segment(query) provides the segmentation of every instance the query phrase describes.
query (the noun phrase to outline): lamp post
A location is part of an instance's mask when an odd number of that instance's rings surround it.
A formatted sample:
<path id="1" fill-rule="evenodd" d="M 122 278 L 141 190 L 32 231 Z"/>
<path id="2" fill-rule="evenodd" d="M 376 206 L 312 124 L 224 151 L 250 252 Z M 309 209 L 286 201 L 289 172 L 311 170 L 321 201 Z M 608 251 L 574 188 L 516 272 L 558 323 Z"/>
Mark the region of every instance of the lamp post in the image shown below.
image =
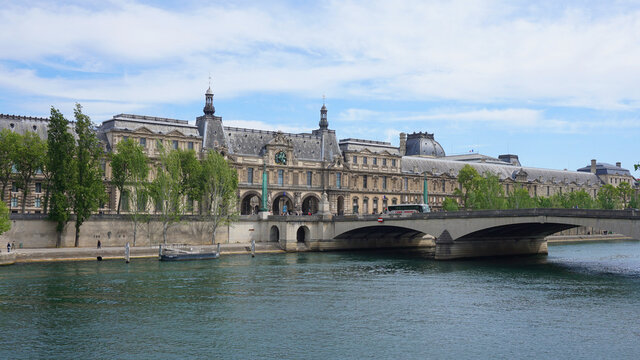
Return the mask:
<path id="1" fill-rule="evenodd" d="M 429 209 L 428 198 L 428 189 L 427 172 L 424 172 L 423 191 L 423 203 L 427 206 L 427 211 L 431 210 Z"/>

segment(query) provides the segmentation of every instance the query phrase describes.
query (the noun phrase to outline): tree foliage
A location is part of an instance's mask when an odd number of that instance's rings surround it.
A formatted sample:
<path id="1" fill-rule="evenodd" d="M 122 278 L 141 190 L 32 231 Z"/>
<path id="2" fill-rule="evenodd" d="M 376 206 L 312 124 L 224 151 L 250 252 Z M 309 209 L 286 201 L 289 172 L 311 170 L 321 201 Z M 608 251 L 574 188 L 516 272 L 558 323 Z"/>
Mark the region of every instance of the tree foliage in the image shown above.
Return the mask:
<path id="1" fill-rule="evenodd" d="M 618 209 L 620 205 L 619 193 L 617 188 L 610 184 L 604 184 L 600 189 L 598 193 L 597 200 L 598 204 L 601 209 Z"/>
<path id="2" fill-rule="evenodd" d="M 19 139 L 16 150 L 14 163 L 17 171 L 17 179 L 18 187 L 23 190 L 21 209 L 22 213 L 25 213 L 26 200 L 29 192 L 31 181 L 36 172 L 42 169 L 46 161 L 47 149 L 47 143 L 39 137 L 35 132 L 26 131 L 24 135 L 19 135 Z"/>
<path id="3" fill-rule="evenodd" d="M 4 201 L 0 201 L 0 234 L 1 234 L 11 229 L 11 222 L 9 218 L 9 209 L 5 203 Z"/>
<path id="4" fill-rule="evenodd" d="M 56 222 L 56 229 L 58 236 L 56 246 L 60 248 L 61 242 L 61 234 L 70 216 L 71 203 L 67 193 L 71 189 L 74 172 L 74 168 L 72 163 L 74 150 L 74 139 L 72 135 L 68 130 L 68 120 L 56 109 L 52 107 L 48 131 L 48 136 L 47 167 L 51 173 L 50 192 L 49 218 Z"/>
<path id="5" fill-rule="evenodd" d="M 98 209 L 100 205 L 106 198 L 106 194 L 102 177 L 102 171 L 100 162 L 104 155 L 101 144 L 97 138 L 93 125 L 89 117 L 82 113 L 82 107 L 79 103 L 74 110 L 75 120 L 75 131 L 78 137 L 73 164 L 74 170 L 71 174 L 74 174 L 71 190 L 72 204 L 76 217 L 75 230 L 75 246 L 79 246 L 79 238 L 80 228 L 85 221 Z"/>
<path id="6" fill-rule="evenodd" d="M 451 212 L 460 210 L 457 202 L 454 198 L 448 197 L 446 197 L 443 201 L 442 205 L 442 209 L 447 212 Z"/>
<path id="7" fill-rule="evenodd" d="M 535 208 L 537 204 L 536 199 L 531 197 L 528 190 L 523 187 L 516 187 L 507 197 L 507 208 L 512 209 L 518 209 Z"/>
<path id="8" fill-rule="evenodd" d="M 237 198 L 238 177 L 236 170 L 231 167 L 221 154 L 210 150 L 202 161 L 201 171 L 199 180 L 202 203 L 201 207 L 206 220 L 210 224 L 209 229 L 212 235 L 212 244 L 215 244 L 215 232 L 219 226 L 225 225 L 234 220 Z"/>
<path id="9" fill-rule="evenodd" d="M 0 200 L 4 201 L 5 192 L 13 173 L 15 164 L 16 152 L 20 139 L 20 135 L 8 129 L 2 129 L 0 132 L 0 181 L 2 184 L 2 191 L 0 194 Z"/>
<path id="10" fill-rule="evenodd" d="M 160 163 L 157 165 L 155 177 L 149 185 L 149 192 L 155 203 L 156 210 L 162 223 L 163 237 L 163 243 L 167 245 L 167 231 L 170 226 L 180 221 L 183 205 L 181 201 L 181 193 L 182 195 L 181 182 L 180 153 L 177 150 L 169 151 L 163 148 L 160 158 Z"/>

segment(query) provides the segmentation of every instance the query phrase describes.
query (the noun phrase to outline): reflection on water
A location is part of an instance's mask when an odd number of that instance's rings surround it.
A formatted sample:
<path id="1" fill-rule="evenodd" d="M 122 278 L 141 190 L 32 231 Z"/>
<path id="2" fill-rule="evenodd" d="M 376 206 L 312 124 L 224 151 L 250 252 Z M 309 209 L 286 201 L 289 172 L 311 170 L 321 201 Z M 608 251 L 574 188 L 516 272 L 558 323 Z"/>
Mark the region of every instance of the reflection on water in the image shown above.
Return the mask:
<path id="1" fill-rule="evenodd" d="M 313 253 L 223 257 L 213 261 L 162 263 L 152 260 L 85 262 L 16 265 L 0 268 L 0 333 L 12 346 L 0 346 L 0 358 L 270 358 L 482 358 L 542 357 L 599 358 L 635 358 L 640 351 L 640 329 L 637 325 L 640 312 L 640 242 L 550 245 L 550 256 L 436 262 L 429 253 L 417 251 Z"/>

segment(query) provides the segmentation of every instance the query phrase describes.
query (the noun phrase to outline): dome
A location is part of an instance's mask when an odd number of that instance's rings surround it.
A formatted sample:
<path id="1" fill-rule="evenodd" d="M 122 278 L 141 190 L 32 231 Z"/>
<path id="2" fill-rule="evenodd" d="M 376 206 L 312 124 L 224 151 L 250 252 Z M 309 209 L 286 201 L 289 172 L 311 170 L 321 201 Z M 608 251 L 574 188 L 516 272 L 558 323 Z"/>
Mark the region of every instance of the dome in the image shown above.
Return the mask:
<path id="1" fill-rule="evenodd" d="M 420 132 L 418 133 L 414 133 L 407 136 L 406 147 L 406 151 L 405 155 L 410 156 L 421 156 L 442 157 L 446 156 L 444 150 L 440 144 L 434 139 L 434 134 L 424 133 Z"/>

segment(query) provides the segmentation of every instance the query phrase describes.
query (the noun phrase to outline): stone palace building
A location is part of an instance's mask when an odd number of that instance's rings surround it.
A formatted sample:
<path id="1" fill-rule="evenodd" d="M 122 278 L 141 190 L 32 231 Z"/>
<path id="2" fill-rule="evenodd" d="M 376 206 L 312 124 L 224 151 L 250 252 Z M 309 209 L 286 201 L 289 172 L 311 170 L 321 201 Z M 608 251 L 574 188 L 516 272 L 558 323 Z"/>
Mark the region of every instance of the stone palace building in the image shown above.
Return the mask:
<path id="1" fill-rule="evenodd" d="M 266 170 L 268 181 L 268 208 L 274 214 L 281 214 L 285 208 L 291 214 L 316 214 L 325 193 L 331 214 L 369 214 L 382 212 L 388 205 L 406 203 L 422 203 L 424 177 L 427 176 L 429 206 L 438 212 L 445 197 L 454 197 L 454 190 L 460 187 L 456 177 L 461 168 L 468 164 L 481 173 L 489 172 L 498 175 L 506 193 L 518 186 L 527 188 L 531 196 L 550 196 L 560 192 L 584 190 L 595 197 L 601 185 L 628 182 L 633 186 L 635 181 L 627 169 L 622 168 L 620 162 L 613 165 L 592 160 L 591 165 L 574 171 L 535 168 L 523 166 L 516 155 L 501 155 L 496 158 L 480 154 L 448 156 L 431 132 L 399 133 L 399 147 L 387 142 L 351 138 L 338 140 L 335 130 L 330 129 L 327 108 L 322 105 L 317 129 L 307 133 L 288 133 L 224 126 L 222 117 L 216 115 L 211 88 L 205 94 L 204 114 L 196 119 L 195 124 L 182 120 L 127 114 L 119 114 L 105 121 L 97 128 L 98 136 L 107 151 L 112 151 L 118 142 L 128 138 L 135 140 L 143 147 L 150 158 L 158 160 L 160 145 L 176 149 L 188 149 L 200 154 L 208 150 L 215 150 L 223 154 L 237 170 L 239 179 L 238 200 L 239 212 L 243 215 L 256 214 L 261 204 L 262 173 Z M 44 118 L 0 114 L 0 129 L 5 128 L 22 133 L 32 130 L 46 139 L 48 119 Z M 41 181 L 37 176 L 32 185 L 25 213 L 42 213 L 44 191 Z M 104 213 L 115 213 L 118 195 L 115 188 L 109 185 L 111 173 L 109 165 L 105 160 L 104 171 L 110 200 L 100 211 Z M 23 192 L 14 185 L 8 187 L 5 198 L 13 213 L 18 211 Z M 127 204 L 122 205 L 126 213 Z"/>

